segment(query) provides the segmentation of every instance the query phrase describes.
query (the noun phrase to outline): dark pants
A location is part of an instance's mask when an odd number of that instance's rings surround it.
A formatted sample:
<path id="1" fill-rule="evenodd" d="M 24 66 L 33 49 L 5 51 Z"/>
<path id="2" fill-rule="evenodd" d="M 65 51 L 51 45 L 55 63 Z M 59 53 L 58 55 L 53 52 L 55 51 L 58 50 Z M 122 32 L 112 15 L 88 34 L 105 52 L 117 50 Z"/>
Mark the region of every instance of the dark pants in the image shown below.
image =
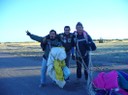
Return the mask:
<path id="1" fill-rule="evenodd" d="M 83 56 L 82 59 L 80 57 L 78 57 L 76 58 L 77 62 L 76 61 L 77 65 L 77 72 L 76 70 L 77 74 L 76 73 L 77 77 L 77 78 L 81 78 L 82 76 L 82 64 L 84 68 L 84 72 L 85 78 L 87 81 L 88 75 L 86 68 L 87 67 L 88 67 L 89 61 L 89 56 L 88 55 L 84 57 Z M 83 59 L 84 62 L 82 62 L 82 60 Z M 85 66 L 86 66 L 86 67 L 85 67 Z"/>
<path id="2" fill-rule="evenodd" d="M 65 62 L 67 67 L 69 67 L 70 63 L 71 53 L 70 52 L 66 52 L 66 57 Z"/>

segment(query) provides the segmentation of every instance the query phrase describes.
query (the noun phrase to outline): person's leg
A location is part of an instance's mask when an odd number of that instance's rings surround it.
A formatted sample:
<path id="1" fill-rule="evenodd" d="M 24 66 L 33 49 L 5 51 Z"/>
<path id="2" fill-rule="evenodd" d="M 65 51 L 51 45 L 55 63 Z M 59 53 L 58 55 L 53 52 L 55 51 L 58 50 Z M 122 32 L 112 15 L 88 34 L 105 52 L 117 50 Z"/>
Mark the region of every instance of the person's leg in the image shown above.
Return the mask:
<path id="1" fill-rule="evenodd" d="M 66 52 L 66 57 L 65 62 L 67 67 L 69 68 L 70 64 L 71 53 L 69 51 L 67 54 Z M 69 76 L 68 78 L 65 80 L 69 80 Z"/>
<path id="2" fill-rule="evenodd" d="M 84 69 L 85 80 L 89 79 L 88 78 L 88 74 L 87 70 L 89 63 L 89 56 L 86 56 L 82 59 L 84 59 L 84 66 L 85 64 Z"/>
<path id="3" fill-rule="evenodd" d="M 86 80 L 88 79 L 88 74 L 87 70 L 84 70 L 85 81 Z"/>
<path id="4" fill-rule="evenodd" d="M 72 47 L 71 52 L 71 56 L 72 60 L 75 60 L 75 47 Z"/>
<path id="5" fill-rule="evenodd" d="M 69 51 L 67 54 L 66 52 L 66 57 L 65 62 L 67 67 L 69 67 L 70 63 L 71 53 Z"/>
<path id="6" fill-rule="evenodd" d="M 41 86 L 43 86 L 46 82 L 46 75 L 47 67 L 47 63 L 46 59 L 43 58 L 42 61 L 41 74 Z"/>
<path id="7" fill-rule="evenodd" d="M 77 65 L 77 69 L 76 74 L 78 79 L 80 79 L 82 76 L 82 71 L 81 73 L 82 66 L 81 59 L 79 58 L 77 58 L 77 63 L 76 61 Z"/>

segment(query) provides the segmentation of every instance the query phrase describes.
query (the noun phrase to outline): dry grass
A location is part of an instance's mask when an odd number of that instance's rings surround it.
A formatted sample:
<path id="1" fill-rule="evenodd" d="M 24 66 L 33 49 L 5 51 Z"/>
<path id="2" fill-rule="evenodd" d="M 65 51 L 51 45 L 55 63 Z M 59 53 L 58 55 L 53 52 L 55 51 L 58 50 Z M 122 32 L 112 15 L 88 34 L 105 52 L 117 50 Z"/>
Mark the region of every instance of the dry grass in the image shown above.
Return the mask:
<path id="1" fill-rule="evenodd" d="M 4 43 L 0 44 L 0 52 L 3 52 L 15 55 L 22 56 L 41 56 L 42 55 L 42 51 L 40 47 L 40 43 L 36 42 L 22 42 L 20 43 Z"/>
<path id="2" fill-rule="evenodd" d="M 128 69 L 128 68 L 125 68 L 128 63 L 127 58 L 128 60 L 128 40 L 114 40 L 110 41 L 106 41 L 103 43 L 101 43 L 95 42 L 97 47 L 97 50 L 92 52 L 92 61 L 95 67 L 96 65 L 97 69 L 101 70 L 108 69 L 108 68 L 111 69 L 118 69 L 124 67 L 122 68 Z M 19 56 L 33 56 L 38 57 L 42 56 L 42 52 L 43 54 L 41 47 L 40 48 L 40 43 L 36 42 L 23 42 L 19 43 L 1 43 L 0 46 L 0 52 L 8 53 L 11 54 Z M 110 67 L 107 67 L 108 66 Z"/>

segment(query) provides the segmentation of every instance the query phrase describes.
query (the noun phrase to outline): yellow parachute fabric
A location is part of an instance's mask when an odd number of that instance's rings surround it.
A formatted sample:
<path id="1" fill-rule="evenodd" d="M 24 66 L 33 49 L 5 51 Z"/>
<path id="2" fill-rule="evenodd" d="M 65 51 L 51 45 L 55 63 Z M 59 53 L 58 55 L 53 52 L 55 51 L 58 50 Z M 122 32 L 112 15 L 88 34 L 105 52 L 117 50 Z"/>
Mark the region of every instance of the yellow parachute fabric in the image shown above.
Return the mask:
<path id="1" fill-rule="evenodd" d="M 66 67 L 64 59 L 63 61 L 58 60 L 54 60 L 54 67 L 56 74 L 56 79 L 63 81 L 64 79 L 63 71 L 62 69 L 65 65 Z"/>

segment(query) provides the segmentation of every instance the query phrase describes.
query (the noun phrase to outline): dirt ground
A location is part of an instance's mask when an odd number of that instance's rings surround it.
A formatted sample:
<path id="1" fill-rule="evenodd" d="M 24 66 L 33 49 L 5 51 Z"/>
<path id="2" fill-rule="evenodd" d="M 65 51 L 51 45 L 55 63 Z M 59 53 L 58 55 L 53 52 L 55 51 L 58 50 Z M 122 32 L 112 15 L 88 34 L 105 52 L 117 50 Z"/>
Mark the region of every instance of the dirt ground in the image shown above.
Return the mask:
<path id="1" fill-rule="evenodd" d="M 46 87 L 42 88 L 39 88 L 38 86 L 40 82 L 40 74 L 42 55 L 43 53 L 40 47 L 39 43 L 32 42 L 29 42 L 25 43 L 1 43 L 0 46 L 0 91 L 0 95 L 87 95 L 86 81 L 85 81 L 83 77 L 82 78 L 80 82 L 77 82 L 75 72 L 76 74 L 76 66 L 75 61 L 71 60 L 71 64 L 70 67 L 71 71 L 71 75 L 70 80 L 63 89 L 61 89 L 56 85 L 53 83 L 51 79 L 47 76 L 47 83 Z M 127 72 L 128 70 L 128 60 L 127 62 L 128 56 L 128 41 L 110 41 L 112 42 L 98 43 L 96 41 L 97 49 L 97 50 L 92 52 L 91 55 L 92 63 L 94 67 L 92 68 L 94 72 L 93 74 L 94 78 L 99 72 L 103 71 L 105 72 L 113 70 L 122 70 Z"/>
<path id="2" fill-rule="evenodd" d="M 31 57 L 22 57 L 10 55 L 6 53 L 0 53 L 0 89 L 0 95 L 82 95 L 85 93 L 87 94 L 86 83 L 84 79 L 82 78 L 80 82 L 78 82 L 76 81 L 75 72 L 75 68 L 70 68 L 71 70 L 71 76 L 69 81 L 68 81 L 63 89 L 58 87 L 57 85 L 53 83 L 51 79 L 47 76 L 47 84 L 45 87 L 41 88 L 39 88 L 40 78 L 41 60 L 33 60 L 33 58 Z"/>

